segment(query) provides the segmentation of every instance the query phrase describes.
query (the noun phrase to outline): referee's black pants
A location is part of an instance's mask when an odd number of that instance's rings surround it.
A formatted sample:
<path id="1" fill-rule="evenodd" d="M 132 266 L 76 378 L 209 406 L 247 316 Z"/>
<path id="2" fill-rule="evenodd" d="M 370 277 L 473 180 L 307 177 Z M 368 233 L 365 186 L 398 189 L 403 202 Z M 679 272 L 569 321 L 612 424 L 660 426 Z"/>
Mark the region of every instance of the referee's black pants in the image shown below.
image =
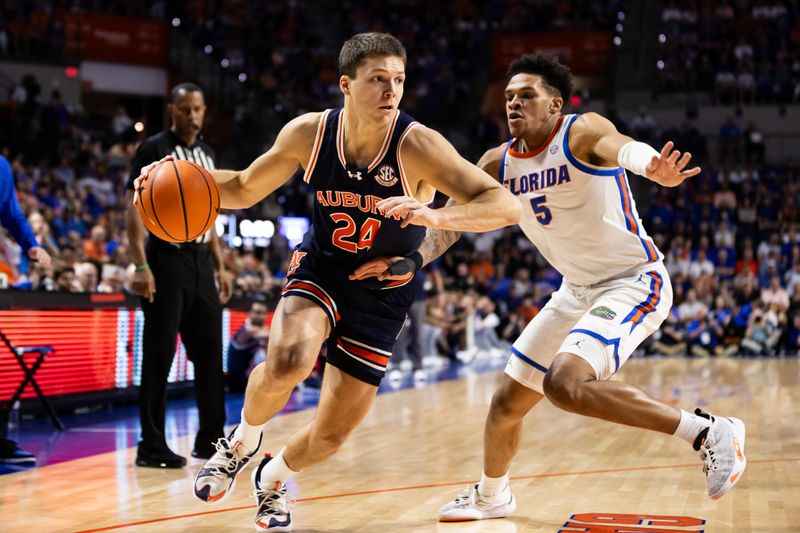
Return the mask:
<path id="1" fill-rule="evenodd" d="M 166 446 L 165 431 L 166 393 L 167 381 L 176 348 L 176 334 L 180 333 L 188 358 L 194 365 L 196 398 L 199 416 L 199 428 L 194 445 L 196 449 L 209 449 L 218 438 L 224 436 L 225 417 L 221 319 L 222 309 L 215 283 L 212 257 L 206 244 L 180 249 L 165 243 L 152 245 L 148 242 L 147 261 L 154 275 L 156 290 L 152 304 L 142 297 L 142 308 L 144 313 L 143 352 L 140 393 L 140 417 L 143 446 L 149 449 L 162 449 Z"/>

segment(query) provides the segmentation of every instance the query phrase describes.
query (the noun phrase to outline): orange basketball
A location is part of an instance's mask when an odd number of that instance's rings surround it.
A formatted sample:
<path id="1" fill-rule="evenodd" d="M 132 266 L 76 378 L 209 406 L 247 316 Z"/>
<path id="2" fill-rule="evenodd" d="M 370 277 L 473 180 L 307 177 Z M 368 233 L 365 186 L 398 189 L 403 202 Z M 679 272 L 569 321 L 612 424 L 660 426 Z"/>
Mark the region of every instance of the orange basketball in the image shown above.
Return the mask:
<path id="1" fill-rule="evenodd" d="M 162 240 L 179 243 L 197 239 L 212 227 L 219 211 L 220 203 L 219 193 L 213 177 L 202 167 L 189 161 L 174 160 L 165 162 L 154 168 L 143 182 L 141 188 L 135 194 L 139 197 L 136 206 L 140 219 L 148 230 Z"/>

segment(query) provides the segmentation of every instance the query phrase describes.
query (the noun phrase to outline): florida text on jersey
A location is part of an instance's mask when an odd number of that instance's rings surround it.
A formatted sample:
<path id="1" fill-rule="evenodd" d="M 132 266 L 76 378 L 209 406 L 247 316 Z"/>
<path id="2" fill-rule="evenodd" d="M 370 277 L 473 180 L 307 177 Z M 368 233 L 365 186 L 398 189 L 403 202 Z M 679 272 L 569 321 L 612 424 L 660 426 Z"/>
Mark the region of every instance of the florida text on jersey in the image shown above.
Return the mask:
<path id="1" fill-rule="evenodd" d="M 501 183 L 518 198 L 524 209 L 519 225 L 544 256 L 569 282 L 579 285 L 592 285 L 612 278 L 646 264 L 662 260 L 663 256 L 646 232 L 638 215 L 625 170 L 620 167 L 600 167 L 578 160 L 569 148 L 569 130 L 579 115 L 564 115 L 546 141 L 536 149 L 522 153 L 515 151 L 516 139 L 507 142 L 500 171 Z"/>

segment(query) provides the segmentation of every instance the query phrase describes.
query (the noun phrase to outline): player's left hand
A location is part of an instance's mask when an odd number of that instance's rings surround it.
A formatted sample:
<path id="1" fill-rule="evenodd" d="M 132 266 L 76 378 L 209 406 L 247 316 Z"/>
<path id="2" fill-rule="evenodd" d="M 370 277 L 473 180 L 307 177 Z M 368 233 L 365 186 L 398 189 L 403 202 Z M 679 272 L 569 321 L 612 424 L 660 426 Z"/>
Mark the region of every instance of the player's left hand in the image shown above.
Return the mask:
<path id="1" fill-rule="evenodd" d="M 28 256 L 31 261 L 37 262 L 40 266 L 45 267 L 49 266 L 51 262 L 51 258 L 49 254 L 41 247 L 35 246 L 28 250 Z"/>
<path id="2" fill-rule="evenodd" d="M 225 270 L 221 270 L 216 273 L 218 288 L 218 292 L 220 303 L 224 304 L 228 302 L 232 295 L 232 274 Z"/>
<path id="3" fill-rule="evenodd" d="M 377 277 L 379 281 L 404 279 L 408 277 L 408 272 L 397 275 L 393 275 L 390 271 L 391 266 L 396 263 L 405 259 L 403 256 L 397 256 L 393 257 L 378 257 L 366 262 L 355 269 L 353 273 L 349 275 L 349 279 L 354 281 L 366 279 L 372 277 Z"/>
<path id="4" fill-rule="evenodd" d="M 700 167 L 695 167 L 688 170 L 683 170 L 688 164 L 692 156 L 688 151 L 682 155 L 677 149 L 673 151 L 674 143 L 669 140 L 663 147 L 659 156 L 654 156 L 646 168 L 646 173 L 648 178 L 665 187 L 675 187 L 681 184 L 685 179 L 695 176 L 701 172 Z"/>
<path id="5" fill-rule="evenodd" d="M 384 216 L 388 217 L 396 215 L 400 215 L 401 219 L 401 227 L 405 228 L 410 224 L 435 228 L 440 222 L 441 217 L 437 210 L 431 209 L 411 196 L 398 196 L 384 199 L 376 204 L 377 208 L 383 212 Z"/>

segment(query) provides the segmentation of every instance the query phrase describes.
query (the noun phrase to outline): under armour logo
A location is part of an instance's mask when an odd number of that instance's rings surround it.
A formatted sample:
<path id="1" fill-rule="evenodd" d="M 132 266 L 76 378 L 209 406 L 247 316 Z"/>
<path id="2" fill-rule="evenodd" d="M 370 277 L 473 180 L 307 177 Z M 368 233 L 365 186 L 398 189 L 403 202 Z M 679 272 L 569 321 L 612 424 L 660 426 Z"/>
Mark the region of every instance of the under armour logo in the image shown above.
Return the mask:
<path id="1" fill-rule="evenodd" d="M 347 170 L 347 173 L 349 177 L 357 180 L 360 181 L 362 180 L 361 173 L 361 171 L 357 171 L 353 172 L 354 171 Z"/>

